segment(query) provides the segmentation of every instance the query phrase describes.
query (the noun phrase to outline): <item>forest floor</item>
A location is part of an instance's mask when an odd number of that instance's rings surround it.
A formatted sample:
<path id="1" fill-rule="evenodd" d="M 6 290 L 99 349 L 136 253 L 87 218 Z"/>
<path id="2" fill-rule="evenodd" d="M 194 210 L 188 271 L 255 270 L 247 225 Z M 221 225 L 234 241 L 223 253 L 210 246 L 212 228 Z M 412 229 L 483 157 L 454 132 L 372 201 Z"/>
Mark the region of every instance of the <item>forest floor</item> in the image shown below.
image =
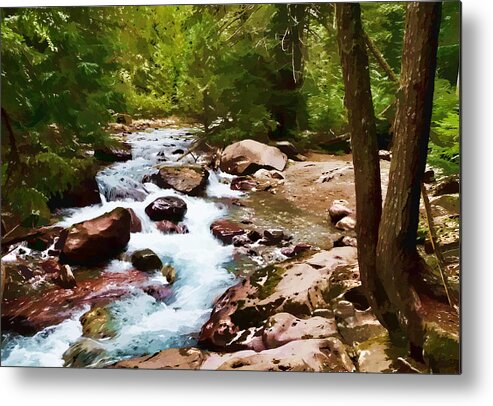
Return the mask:
<path id="1" fill-rule="evenodd" d="M 309 152 L 305 154 L 307 160 L 302 162 L 290 161 L 284 172 L 286 183 L 277 189 L 285 198 L 301 209 L 314 214 L 327 216 L 327 211 L 333 200 L 346 200 L 351 208 L 356 206 L 354 182 L 354 172 L 351 154 L 337 155 L 318 152 Z M 381 167 L 382 189 L 386 191 L 390 162 L 381 160 Z"/>

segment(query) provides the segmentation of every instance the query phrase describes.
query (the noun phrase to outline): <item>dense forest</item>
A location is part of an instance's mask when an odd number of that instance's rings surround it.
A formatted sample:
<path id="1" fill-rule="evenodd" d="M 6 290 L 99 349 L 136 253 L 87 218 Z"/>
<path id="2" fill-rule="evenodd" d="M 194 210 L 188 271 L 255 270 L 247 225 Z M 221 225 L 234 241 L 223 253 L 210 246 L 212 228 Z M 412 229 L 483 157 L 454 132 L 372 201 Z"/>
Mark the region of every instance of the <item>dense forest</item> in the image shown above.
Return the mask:
<path id="1" fill-rule="evenodd" d="M 47 200 L 80 180 L 79 174 L 92 164 L 81 152 L 110 142 L 104 127 L 119 113 L 126 113 L 135 118 L 153 118 L 174 115 L 193 118 L 203 124 L 204 131 L 211 142 L 221 145 L 249 137 L 263 142 L 272 139 L 290 139 L 304 147 L 323 147 L 325 141 L 348 133 L 334 7 L 329 4 L 283 5 L 253 4 L 249 5 L 186 6 L 84 7 L 33 9 L 2 9 L 2 172 L 3 206 L 26 218 L 34 212 L 47 219 Z M 388 145 L 397 94 L 404 30 L 405 3 L 364 3 L 361 10 L 364 29 L 375 53 L 370 55 L 370 74 L 377 129 L 383 145 Z M 457 173 L 459 166 L 458 142 L 459 132 L 458 66 L 459 50 L 459 2 L 446 2 L 443 6 L 438 53 L 429 162 L 447 173 Z"/>
<path id="2" fill-rule="evenodd" d="M 363 3 L 242 4 L 222 5 L 2 8 L 1 145 L 2 179 L 2 361 L 5 365 L 347 372 L 460 373 L 460 2 L 369 2 Z"/>

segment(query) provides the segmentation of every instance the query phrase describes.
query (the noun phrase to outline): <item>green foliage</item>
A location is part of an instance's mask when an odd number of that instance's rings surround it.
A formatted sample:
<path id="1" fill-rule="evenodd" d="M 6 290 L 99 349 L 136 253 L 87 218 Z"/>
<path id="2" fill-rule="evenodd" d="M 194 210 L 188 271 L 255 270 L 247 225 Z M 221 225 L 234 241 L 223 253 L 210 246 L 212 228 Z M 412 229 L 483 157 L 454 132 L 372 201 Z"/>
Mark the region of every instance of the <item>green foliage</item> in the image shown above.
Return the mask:
<path id="1" fill-rule="evenodd" d="M 87 159 L 80 154 L 93 146 L 105 143 L 107 137 L 103 130 L 104 125 L 111 119 L 111 109 L 120 110 L 123 100 L 115 87 L 114 73 L 116 66 L 112 60 L 118 48 L 114 40 L 114 31 L 119 12 L 117 8 L 72 8 L 2 9 L 2 131 L 2 161 L 5 167 L 2 178 L 4 206 L 21 216 L 27 216 L 34 210 L 46 215 L 46 202 L 52 194 L 62 191 L 78 181 L 77 170 L 87 165 Z"/>
<path id="2" fill-rule="evenodd" d="M 441 170 L 445 174 L 459 173 L 460 168 L 460 132 L 459 99 L 455 89 L 451 86 L 447 80 L 441 79 L 437 79 L 435 85 L 433 112 L 430 139 L 428 160 L 429 164 Z"/>
<path id="3" fill-rule="evenodd" d="M 124 112 L 136 117 L 148 118 L 180 115 L 200 121 L 211 142 L 223 145 L 239 139 L 252 138 L 267 142 L 272 138 L 291 138 L 307 146 L 346 132 L 346 115 L 333 5 L 328 3 L 298 4 L 246 4 L 194 6 L 59 7 L 49 8 L 2 9 L 2 180 L 4 208 L 28 217 L 34 212 L 46 216 L 46 202 L 50 197 L 75 185 L 92 162 L 85 152 L 110 142 L 103 129 L 115 112 Z M 449 172 L 458 171 L 458 98 L 456 93 L 459 47 L 459 3 L 444 3 L 441 30 L 429 160 L 431 164 Z M 362 3 L 363 28 L 398 75 L 404 30 L 405 3 Z M 375 113 L 383 128 L 390 127 L 397 88 L 370 54 L 370 71 Z"/>

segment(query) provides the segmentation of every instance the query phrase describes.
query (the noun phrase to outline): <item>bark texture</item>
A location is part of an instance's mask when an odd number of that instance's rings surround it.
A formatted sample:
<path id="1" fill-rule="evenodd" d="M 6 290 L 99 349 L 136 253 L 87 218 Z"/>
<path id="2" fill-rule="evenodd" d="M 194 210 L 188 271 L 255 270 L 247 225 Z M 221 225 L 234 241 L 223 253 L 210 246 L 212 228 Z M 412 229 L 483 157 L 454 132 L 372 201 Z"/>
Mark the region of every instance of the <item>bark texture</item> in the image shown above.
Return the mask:
<path id="1" fill-rule="evenodd" d="M 356 230 L 358 242 L 358 261 L 362 284 L 374 312 L 384 326 L 390 330 L 395 330 L 399 325 L 393 313 L 388 311 L 391 307 L 387 296 L 377 276 L 376 267 L 376 252 L 382 205 L 381 182 L 375 119 L 371 92 L 368 60 L 365 37 L 362 27 L 360 5 L 356 3 L 336 3 L 336 18 L 338 29 L 339 50 L 345 87 L 345 103 L 348 115 L 355 172 L 356 204 Z"/>
<path id="2" fill-rule="evenodd" d="M 413 283 L 418 279 L 422 263 L 416 249 L 416 241 L 419 211 L 420 189 L 426 162 L 431 119 L 438 37 L 441 11 L 441 3 L 425 3 L 411 2 L 407 7 L 405 33 L 396 116 L 394 126 L 394 145 L 389 177 L 389 185 L 379 230 L 379 237 L 377 249 L 377 271 L 392 304 L 392 311 L 397 315 L 402 329 L 406 332 L 412 349 L 417 354 L 422 346 L 424 331 L 420 315 L 420 300 Z"/>

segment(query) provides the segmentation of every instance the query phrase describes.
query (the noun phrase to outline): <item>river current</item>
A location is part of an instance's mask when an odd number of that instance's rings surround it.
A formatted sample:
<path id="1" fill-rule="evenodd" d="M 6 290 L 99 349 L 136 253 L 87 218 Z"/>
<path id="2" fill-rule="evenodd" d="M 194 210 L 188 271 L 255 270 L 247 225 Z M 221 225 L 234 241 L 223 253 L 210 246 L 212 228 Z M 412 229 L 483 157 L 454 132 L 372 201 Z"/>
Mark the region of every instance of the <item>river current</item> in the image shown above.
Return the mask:
<path id="1" fill-rule="evenodd" d="M 92 366 L 102 365 L 132 356 L 155 352 L 166 348 L 187 346 L 195 344 L 197 334 L 209 315 L 215 298 L 238 280 L 226 267 L 232 261 L 233 247 L 223 245 L 211 235 L 210 226 L 213 221 L 227 214 L 227 206 L 221 203 L 221 198 L 235 198 L 241 196 L 241 192 L 232 191 L 227 181 L 228 175 L 211 171 L 204 197 L 193 197 L 182 195 L 170 189 L 164 190 L 152 184 L 140 184 L 143 176 L 152 172 L 154 166 L 165 158 L 167 163 L 179 165 L 193 162 L 191 155 L 176 162 L 182 151 L 186 151 L 194 140 L 189 129 L 161 129 L 150 132 L 130 134 L 127 139 L 132 147 L 132 160 L 111 164 L 98 173 L 97 180 L 103 203 L 82 208 L 64 210 L 60 225 L 67 226 L 96 217 L 117 207 L 132 208 L 142 222 L 142 233 L 132 233 L 126 252 L 130 254 L 135 250 L 148 248 L 154 251 L 163 262 L 175 266 L 177 279 L 173 286 L 173 299 L 168 302 L 157 301 L 151 296 L 138 289 L 109 305 L 118 331 L 117 337 L 97 342 L 105 348 L 104 356 Z M 62 354 L 83 335 L 79 317 L 90 308 L 86 307 L 74 309 L 72 316 L 61 323 L 47 328 L 30 337 L 9 335 L 3 336 L 2 349 L 2 364 L 21 366 L 63 366 Z M 183 223 L 189 228 L 189 234 L 162 234 L 144 212 L 145 207 L 155 199 L 163 196 L 180 196 L 189 207 Z M 104 272 L 125 272 L 132 269 L 131 262 L 115 259 L 106 264 Z M 166 279 L 157 271 L 151 278 L 157 283 L 167 284 Z M 147 194 L 144 201 L 137 201 L 132 196 Z"/>

